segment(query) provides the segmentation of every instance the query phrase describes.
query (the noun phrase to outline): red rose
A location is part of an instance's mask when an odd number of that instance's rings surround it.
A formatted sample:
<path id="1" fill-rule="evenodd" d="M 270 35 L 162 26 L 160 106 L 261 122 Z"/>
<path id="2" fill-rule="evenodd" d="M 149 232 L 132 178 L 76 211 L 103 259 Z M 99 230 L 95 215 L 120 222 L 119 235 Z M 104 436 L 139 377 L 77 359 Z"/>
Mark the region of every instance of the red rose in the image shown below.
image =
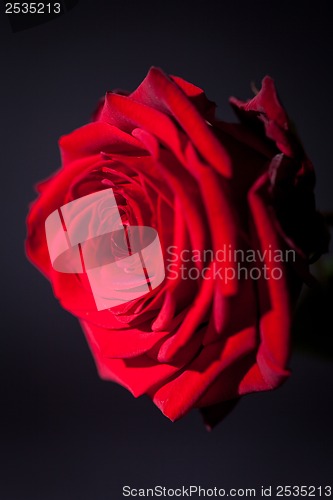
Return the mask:
<path id="1" fill-rule="evenodd" d="M 213 427 L 243 394 L 275 388 L 286 379 L 292 311 L 303 280 L 309 279 L 308 260 L 327 249 L 327 234 L 314 205 L 314 176 L 313 169 L 276 94 L 272 78 L 266 77 L 258 94 L 247 104 L 232 98 L 231 103 L 241 121 L 237 124 L 222 122 L 215 117 L 215 106 L 199 88 L 177 77 L 169 77 L 154 67 L 139 87 L 131 94 L 107 93 L 92 122 L 60 139 L 62 168 L 38 187 L 40 195 L 31 208 L 28 218 L 27 256 L 52 282 L 55 294 L 65 308 L 79 318 L 96 362 L 100 376 L 125 386 L 136 397 L 147 393 L 167 417 L 175 421 L 194 407 L 200 408 L 208 425 Z M 112 187 L 124 227 L 148 226 L 156 229 L 161 242 L 167 277 L 158 287 L 141 297 L 111 309 L 97 310 L 85 274 L 63 273 L 52 268 L 45 235 L 45 220 L 53 212 L 70 201 Z"/>

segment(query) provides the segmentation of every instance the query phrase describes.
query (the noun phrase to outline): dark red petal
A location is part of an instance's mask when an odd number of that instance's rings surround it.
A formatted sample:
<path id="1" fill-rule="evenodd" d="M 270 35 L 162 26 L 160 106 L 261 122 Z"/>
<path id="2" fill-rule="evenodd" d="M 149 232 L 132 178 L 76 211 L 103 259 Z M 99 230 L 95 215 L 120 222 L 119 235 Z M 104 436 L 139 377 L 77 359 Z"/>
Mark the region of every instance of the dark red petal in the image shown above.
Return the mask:
<path id="1" fill-rule="evenodd" d="M 196 403 L 222 371 L 235 362 L 236 360 L 250 352 L 254 349 L 256 340 L 255 329 L 252 327 L 242 331 L 222 342 L 212 344 L 203 348 L 199 355 L 192 361 L 180 375 L 164 385 L 153 394 L 151 394 L 155 403 L 168 418 L 175 420 L 181 417 L 197 404 Z"/>
<path id="2" fill-rule="evenodd" d="M 268 256 L 269 249 L 273 250 L 284 248 L 276 231 L 272 215 L 263 197 L 267 188 L 268 181 L 266 173 L 257 182 L 249 193 L 249 203 L 251 210 L 254 224 L 253 231 L 253 243 L 262 253 L 267 251 L 266 256 L 263 263 L 267 266 L 269 274 L 274 266 L 282 271 L 281 279 L 258 280 L 259 294 L 259 324 L 261 341 L 257 356 L 257 362 L 264 379 L 272 389 L 277 386 L 290 374 L 286 367 L 289 358 L 290 344 L 290 334 L 292 307 L 295 299 L 290 296 L 290 288 L 289 281 L 291 272 L 288 264 L 281 262 L 271 262 Z"/>
<path id="3" fill-rule="evenodd" d="M 104 122 L 93 122 L 73 131 L 73 132 L 60 138 L 59 142 L 62 158 L 63 167 L 71 162 L 81 158 L 86 158 L 101 153 L 124 153 L 127 155 L 134 154 L 138 156 L 145 153 L 141 143 L 136 140 L 133 136 L 122 131 L 115 127 Z"/>
<path id="4" fill-rule="evenodd" d="M 236 113 L 242 121 L 253 129 L 257 128 L 260 135 L 260 125 L 261 121 L 264 125 L 267 138 L 275 142 L 278 149 L 289 157 L 303 156 L 303 148 L 294 130 L 286 112 L 278 98 L 273 79 L 267 75 L 262 82 L 262 87 L 256 96 L 249 101 L 245 102 L 233 97 L 230 98 L 230 102 Z"/>
<path id="5" fill-rule="evenodd" d="M 87 323 L 83 323 L 83 328 L 89 345 L 95 360 L 99 374 L 103 379 L 115 381 L 126 388 L 136 397 L 144 394 L 153 388 L 162 384 L 172 376 L 178 373 L 179 367 L 166 364 L 156 364 L 156 362 L 144 354 L 135 358 L 125 360 L 121 359 L 114 359 L 104 356 L 100 348 L 98 340 L 97 333 L 93 327 Z"/>
<path id="6" fill-rule="evenodd" d="M 90 324 L 83 320 L 81 322 L 83 329 L 88 328 L 93 332 L 94 338 L 98 345 L 102 356 L 106 358 L 131 358 L 136 357 L 148 351 L 165 336 L 169 335 L 169 331 L 152 332 L 149 326 L 151 321 L 141 323 L 140 328 L 125 328 L 120 322 L 116 327 L 116 321 L 112 329 Z"/>
<path id="7" fill-rule="evenodd" d="M 219 172 L 226 177 L 230 177 L 231 173 L 229 157 L 222 145 L 213 134 L 211 128 L 204 118 L 178 85 L 160 70 L 156 68 L 152 68 L 137 90 L 130 95 L 131 99 L 169 114 L 174 117 L 196 148 L 207 161 Z M 191 86 L 191 91 L 193 94 L 193 89 Z"/>
<path id="8" fill-rule="evenodd" d="M 169 76 L 181 89 L 191 101 L 196 108 L 203 117 L 209 122 L 215 121 L 215 114 L 216 106 L 215 102 L 209 100 L 202 89 L 183 79 L 177 76 Z"/>

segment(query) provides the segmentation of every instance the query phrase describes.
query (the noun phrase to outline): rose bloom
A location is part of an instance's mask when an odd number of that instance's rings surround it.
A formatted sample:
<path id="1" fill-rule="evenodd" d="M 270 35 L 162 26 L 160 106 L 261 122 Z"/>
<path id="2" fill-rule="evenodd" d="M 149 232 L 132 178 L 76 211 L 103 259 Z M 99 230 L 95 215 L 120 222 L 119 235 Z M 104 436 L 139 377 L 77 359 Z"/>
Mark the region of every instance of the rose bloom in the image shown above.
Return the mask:
<path id="1" fill-rule="evenodd" d="M 28 257 L 52 283 L 55 295 L 64 307 L 79 319 L 102 378 L 124 385 L 136 397 L 147 394 L 169 420 L 177 420 L 194 408 L 200 408 L 207 426 L 211 428 L 227 414 L 243 394 L 276 388 L 289 376 L 288 365 L 292 313 L 303 282 L 310 282 L 309 263 L 327 250 L 328 236 L 321 217 L 315 209 L 313 168 L 277 95 L 272 78 L 264 77 L 261 90 L 247 103 L 231 97 L 230 102 L 239 120 L 236 124 L 216 119 L 214 103 L 208 100 L 201 89 L 178 77 L 168 75 L 153 67 L 139 87 L 132 93 L 108 92 L 95 115 L 93 121 L 60 139 L 62 165 L 60 170 L 38 186 L 39 197 L 32 205 L 27 220 L 28 233 L 26 248 Z M 165 261 L 171 246 L 173 253 L 211 251 L 212 259 L 208 262 L 186 263 L 190 267 L 209 267 L 194 280 L 186 279 L 172 267 L 172 279 L 166 267 L 166 277 L 158 287 L 143 296 L 112 308 L 98 311 L 85 274 L 63 273 L 52 268 L 46 241 L 45 220 L 53 211 L 71 201 L 107 188 L 113 189 L 124 226 L 150 226 L 158 232 Z M 214 255 L 223 248 L 260 251 L 267 273 L 258 279 L 248 279 L 244 276 L 226 280 L 215 274 L 218 268 L 234 269 L 237 263 L 231 258 L 214 260 Z M 273 262 L 269 256 L 275 251 L 295 250 L 295 259 Z M 279 279 L 266 279 L 273 267 L 278 270 Z"/>

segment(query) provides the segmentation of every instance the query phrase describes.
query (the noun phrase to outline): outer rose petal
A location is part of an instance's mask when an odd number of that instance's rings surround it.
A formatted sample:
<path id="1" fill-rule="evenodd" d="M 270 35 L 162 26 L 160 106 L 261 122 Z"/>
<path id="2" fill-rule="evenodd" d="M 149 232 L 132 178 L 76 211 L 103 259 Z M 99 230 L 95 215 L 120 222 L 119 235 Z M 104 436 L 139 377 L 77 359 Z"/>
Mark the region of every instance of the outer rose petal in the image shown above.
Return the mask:
<path id="1" fill-rule="evenodd" d="M 132 154 L 138 156 L 146 154 L 140 143 L 133 136 L 126 133 L 113 126 L 103 122 L 95 122 L 86 125 L 65 136 L 61 137 L 59 144 L 62 156 L 62 160 L 63 166 L 78 159 L 100 154 L 101 152 L 106 153 L 111 153 L 115 154 L 124 153 L 128 155 Z"/>
<path id="2" fill-rule="evenodd" d="M 233 364 L 237 359 L 241 358 L 252 351 L 255 347 L 256 339 L 256 329 L 251 327 L 242 331 L 226 340 L 219 343 L 212 344 L 204 348 L 182 374 L 156 391 L 153 397 L 155 404 L 160 408 L 162 412 L 172 420 L 177 420 L 195 406 L 198 400 L 214 381 L 219 374 Z M 225 382 L 227 386 L 230 382 L 226 376 Z"/>
<path id="3" fill-rule="evenodd" d="M 292 129 L 292 126 L 288 117 L 277 96 L 273 79 L 267 76 L 262 80 L 262 88 L 253 99 L 245 103 L 235 98 L 230 98 L 230 102 L 240 119 L 246 121 L 258 122 L 263 121 L 265 128 L 267 137 L 275 142 L 279 150 L 288 156 L 294 156 L 302 153 L 303 149 L 299 140 Z"/>
<path id="4" fill-rule="evenodd" d="M 280 229 L 284 232 L 293 248 L 298 251 L 303 251 L 306 257 L 310 257 L 312 262 L 328 250 L 330 236 L 322 217 L 315 209 L 315 199 L 314 195 L 315 175 L 313 165 L 307 157 L 302 144 L 291 121 L 278 98 L 273 79 L 267 76 L 263 79 L 262 87 L 256 96 L 247 102 L 243 102 L 235 98 L 230 99 L 231 104 L 244 125 L 251 134 L 255 129 L 259 138 L 276 144 L 276 151 L 272 155 L 269 167 L 269 175 L 271 183 L 272 203 L 276 210 L 276 217 Z"/>
<path id="5" fill-rule="evenodd" d="M 130 98 L 137 101 L 168 114 L 174 117 L 203 157 L 223 175 L 230 177 L 231 173 L 230 164 L 230 159 L 222 145 L 215 137 L 205 119 L 196 108 L 191 103 L 180 87 L 176 83 L 175 79 L 171 80 L 160 70 L 156 68 L 152 68 L 145 79 L 135 92 L 131 94 Z M 189 93 L 189 86 L 185 87 Z M 191 87 L 191 92 L 193 96 L 193 87 Z"/>

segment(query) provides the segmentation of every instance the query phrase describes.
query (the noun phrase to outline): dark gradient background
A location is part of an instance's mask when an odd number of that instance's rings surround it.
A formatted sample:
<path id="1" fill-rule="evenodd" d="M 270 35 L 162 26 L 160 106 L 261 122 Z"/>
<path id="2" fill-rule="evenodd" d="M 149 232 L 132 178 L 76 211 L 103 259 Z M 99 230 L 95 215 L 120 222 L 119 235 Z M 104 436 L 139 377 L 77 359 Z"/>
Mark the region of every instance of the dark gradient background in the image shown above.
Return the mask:
<path id="1" fill-rule="evenodd" d="M 218 102 L 220 118 L 232 119 L 227 100 L 229 96 L 250 97 L 250 81 L 259 83 L 266 73 L 274 77 L 281 97 L 294 121 L 317 170 L 317 195 L 319 209 L 332 210 L 332 19 L 329 13 L 329 2 L 226 1 L 218 0 L 163 2 L 81 0 L 77 6 L 60 18 L 28 30 L 12 33 L 2 7 L 0 18 L 1 40 L 1 201 L 2 205 L 1 254 L 1 426 L 0 500 L 121 500 L 121 486 L 144 487 L 200 484 L 207 487 L 255 487 L 282 484 L 316 485 L 332 483 L 333 459 L 333 363 L 329 358 L 298 350 L 290 362 L 295 374 L 276 392 L 247 396 L 229 417 L 210 434 L 206 431 L 196 410 L 179 422 L 172 424 L 145 398 L 135 399 L 122 387 L 99 380 L 88 348 L 77 321 L 59 306 L 47 281 L 26 261 L 24 253 L 25 219 L 29 202 L 35 197 L 33 185 L 59 167 L 58 137 L 87 122 L 100 96 L 112 88 L 135 89 L 151 65 L 160 66 L 167 72 L 179 75 L 204 88 L 209 98 Z M 332 345 L 332 297 L 323 292 L 316 301 L 308 300 L 299 317 L 297 335 L 317 345 Z M 307 329 L 302 322 L 302 313 L 306 318 Z"/>

